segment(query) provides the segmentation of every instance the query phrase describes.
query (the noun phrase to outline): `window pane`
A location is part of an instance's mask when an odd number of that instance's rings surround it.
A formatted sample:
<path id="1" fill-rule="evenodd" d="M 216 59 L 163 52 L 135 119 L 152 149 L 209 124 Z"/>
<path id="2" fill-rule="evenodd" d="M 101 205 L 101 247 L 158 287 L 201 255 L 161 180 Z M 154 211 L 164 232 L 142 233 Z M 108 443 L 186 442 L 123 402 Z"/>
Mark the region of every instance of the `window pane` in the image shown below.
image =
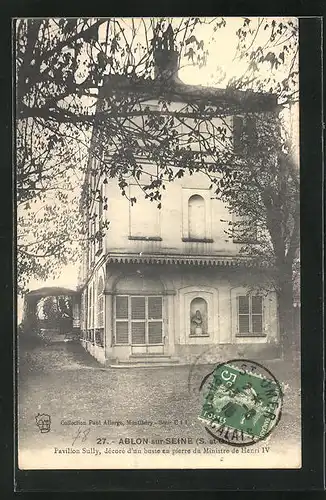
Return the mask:
<path id="1" fill-rule="evenodd" d="M 128 343 L 128 322 L 126 321 L 122 321 L 124 322 L 118 321 L 120 322 L 116 322 L 116 343 Z"/>
<path id="2" fill-rule="evenodd" d="M 145 297 L 131 297 L 131 315 L 132 319 L 145 319 Z"/>
<path id="3" fill-rule="evenodd" d="M 239 333 L 248 333 L 249 331 L 249 315 L 239 315 Z"/>
<path id="4" fill-rule="evenodd" d="M 149 344 L 162 343 L 162 322 L 156 321 L 154 322 L 149 322 L 148 325 L 148 330 Z"/>
<path id="5" fill-rule="evenodd" d="M 262 297 L 260 296 L 252 296 L 252 313 L 255 314 L 262 314 Z"/>
<path id="6" fill-rule="evenodd" d="M 133 322 L 131 327 L 132 329 L 132 343 L 135 344 L 145 344 L 145 322 Z"/>
<path id="7" fill-rule="evenodd" d="M 162 319 L 162 297 L 149 297 L 148 300 L 148 319 Z"/>
<path id="8" fill-rule="evenodd" d="M 117 296 L 116 299 L 116 318 L 119 319 L 128 319 L 128 297 Z"/>
<path id="9" fill-rule="evenodd" d="M 262 315 L 253 315 L 252 318 L 252 329 L 253 333 L 262 333 Z"/>
<path id="10" fill-rule="evenodd" d="M 249 314 L 249 297 L 247 296 L 240 296 L 238 297 L 239 309 L 239 314 Z"/>

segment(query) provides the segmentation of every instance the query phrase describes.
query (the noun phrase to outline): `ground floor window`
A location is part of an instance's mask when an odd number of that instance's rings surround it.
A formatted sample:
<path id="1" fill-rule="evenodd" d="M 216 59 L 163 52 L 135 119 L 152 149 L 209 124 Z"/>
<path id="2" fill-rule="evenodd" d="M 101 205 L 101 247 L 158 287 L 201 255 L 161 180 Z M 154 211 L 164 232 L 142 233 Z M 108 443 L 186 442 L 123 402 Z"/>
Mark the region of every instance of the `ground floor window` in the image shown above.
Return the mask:
<path id="1" fill-rule="evenodd" d="M 262 296 L 252 295 L 237 296 L 238 324 L 238 334 L 241 335 L 248 336 L 263 335 L 263 300 Z"/>
<path id="2" fill-rule="evenodd" d="M 94 338 L 95 344 L 101 346 L 99 347 L 104 347 L 104 297 L 103 293 L 104 287 L 104 283 L 102 277 L 100 277 L 97 288 L 96 319 L 96 325 Z"/>
<path id="3" fill-rule="evenodd" d="M 115 344 L 130 344 L 134 345 L 151 344 L 161 344 L 163 341 L 163 298 L 160 296 L 139 296 L 117 295 L 115 298 Z"/>

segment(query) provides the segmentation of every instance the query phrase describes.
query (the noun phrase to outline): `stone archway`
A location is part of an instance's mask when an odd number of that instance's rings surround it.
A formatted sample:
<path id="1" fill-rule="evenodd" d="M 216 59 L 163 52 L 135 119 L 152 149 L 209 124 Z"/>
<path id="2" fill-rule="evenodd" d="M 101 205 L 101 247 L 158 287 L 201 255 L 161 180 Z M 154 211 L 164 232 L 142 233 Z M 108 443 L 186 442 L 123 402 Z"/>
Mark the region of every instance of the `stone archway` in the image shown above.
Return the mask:
<path id="1" fill-rule="evenodd" d="M 59 287 L 46 287 L 29 292 L 25 297 L 24 304 L 24 314 L 22 324 L 22 331 L 26 336 L 33 337 L 37 336 L 45 338 L 51 341 L 55 338 L 58 340 L 64 340 L 67 336 L 79 334 L 79 316 L 80 294 L 75 290 Z"/>

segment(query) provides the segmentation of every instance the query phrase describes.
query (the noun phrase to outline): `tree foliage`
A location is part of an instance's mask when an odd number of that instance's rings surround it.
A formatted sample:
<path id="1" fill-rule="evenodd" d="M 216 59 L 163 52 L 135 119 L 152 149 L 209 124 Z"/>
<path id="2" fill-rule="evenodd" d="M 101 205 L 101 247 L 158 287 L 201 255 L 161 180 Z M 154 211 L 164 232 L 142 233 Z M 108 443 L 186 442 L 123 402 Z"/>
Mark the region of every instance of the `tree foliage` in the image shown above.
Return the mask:
<path id="1" fill-rule="evenodd" d="M 217 108 L 197 94 L 197 100 L 185 99 L 181 109 L 174 108 L 166 81 L 158 79 L 155 73 L 155 49 L 169 43 L 177 52 L 179 64 L 205 65 L 209 56 L 209 40 L 213 40 L 219 30 L 227 28 L 229 20 L 221 18 L 144 18 L 127 20 L 121 19 L 19 19 L 16 26 L 16 97 L 18 264 L 19 289 L 24 292 L 31 277 L 46 279 L 64 264 L 79 260 L 78 242 L 87 236 L 79 215 L 80 188 L 87 166 L 94 177 L 101 173 L 106 182 L 113 177 L 118 178 L 122 194 L 127 197 L 126 187 L 131 177 L 137 184 L 144 173 L 138 157 L 146 158 L 157 167 L 155 175 L 148 176 L 148 184 L 142 187 L 144 195 L 160 207 L 165 184 L 187 173 L 203 170 L 234 212 L 240 215 L 245 212 L 251 221 L 257 221 L 257 211 L 259 206 L 259 223 L 268 234 L 264 251 L 276 255 L 276 242 L 271 233 L 278 233 L 271 221 L 278 218 L 287 253 L 290 244 L 287 232 L 294 220 L 293 212 L 295 183 L 290 174 L 291 168 L 284 140 L 280 140 L 279 125 L 262 133 L 264 148 L 255 151 L 254 162 L 234 154 L 229 115 L 237 110 L 221 105 Z M 229 96 L 238 89 L 275 92 L 284 107 L 295 99 L 297 90 L 297 26 L 289 19 L 243 18 L 236 33 L 238 41 L 236 57 L 248 65 L 242 76 L 224 82 Z M 160 109 L 152 110 L 147 106 L 148 94 L 136 91 L 141 87 L 153 90 L 154 81 Z M 96 187 L 84 194 L 83 201 L 88 208 L 92 200 L 106 204 Z M 106 95 L 104 108 L 99 92 L 106 75 L 115 83 Z M 267 145 L 276 146 L 279 155 L 271 171 L 266 168 L 270 161 Z M 92 130 L 96 130 L 93 152 L 94 165 L 87 163 Z M 130 91 L 117 91 L 128 80 Z M 262 77 L 261 68 L 267 68 L 271 75 Z M 254 183 L 253 164 L 260 185 Z M 250 246 L 250 251 L 263 252 L 256 246 Z M 275 205 L 275 192 L 282 201 Z M 220 121 L 213 121 L 217 111 Z M 203 40 L 203 26 L 207 35 Z M 281 189 L 289 181 L 288 187 Z"/>
<path id="2" fill-rule="evenodd" d="M 242 142 L 242 151 L 238 153 L 232 165 L 224 169 L 222 175 L 215 181 L 216 193 L 228 206 L 231 214 L 235 216 L 233 220 L 228 223 L 231 228 L 225 230 L 230 237 L 242 243 L 241 253 L 250 256 L 268 267 L 273 266 L 276 273 L 274 277 L 274 286 L 277 292 L 281 286 L 280 275 L 291 279 L 291 272 L 299 247 L 299 220 L 300 211 L 299 188 L 299 169 L 293 158 L 293 153 L 286 129 L 278 117 L 257 115 L 255 119 L 256 125 L 256 135 L 244 135 Z"/>

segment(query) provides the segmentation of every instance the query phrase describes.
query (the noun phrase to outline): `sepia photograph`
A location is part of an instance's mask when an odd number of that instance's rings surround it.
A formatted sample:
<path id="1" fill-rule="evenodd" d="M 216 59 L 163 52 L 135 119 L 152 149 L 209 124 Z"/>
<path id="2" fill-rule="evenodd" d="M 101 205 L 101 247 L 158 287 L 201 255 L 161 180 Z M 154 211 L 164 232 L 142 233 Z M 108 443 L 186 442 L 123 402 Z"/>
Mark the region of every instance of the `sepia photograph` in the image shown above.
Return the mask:
<path id="1" fill-rule="evenodd" d="M 20 470 L 59 469 L 301 469 L 300 268 L 299 45 L 299 22 L 297 17 L 162 17 L 107 18 L 16 18 L 13 22 L 15 57 L 15 153 L 17 249 L 17 384 L 18 466 Z"/>

